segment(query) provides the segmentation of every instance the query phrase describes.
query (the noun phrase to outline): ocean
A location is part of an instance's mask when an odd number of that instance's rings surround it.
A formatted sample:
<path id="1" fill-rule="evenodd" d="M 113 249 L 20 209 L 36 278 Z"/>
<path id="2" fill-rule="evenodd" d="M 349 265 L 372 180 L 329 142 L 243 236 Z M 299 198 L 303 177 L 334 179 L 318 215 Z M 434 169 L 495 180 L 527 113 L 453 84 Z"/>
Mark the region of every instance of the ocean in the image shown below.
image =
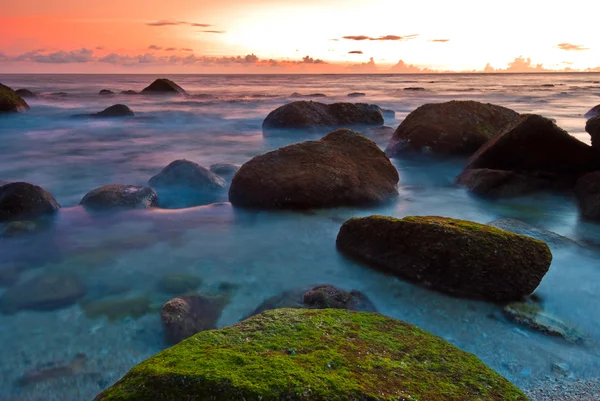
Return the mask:
<path id="1" fill-rule="evenodd" d="M 553 248 L 553 264 L 537 291 L 546 309 L 586 334 L 585 344 L 575 345 L 502 320 L 500 307 L 492 304 L 449 297 L 380 273 L 343 257 L 335 248 L 335 239 L 343 219 L 378 214 L 400 217 L 411 215 L 438 215 L 486 223 L 501 218 L 516 218 L 576 240 L 600 244 L 600 226 L 581 221 L 575 201 L 567 195 L 543 194 L 497 201 L 479 199 L 452 185 L 465 160 L 439 160 L 393 159 L 400 175 L 399 197 L 394 203 L 375 208 L 342 208 L 301 212 L 249 212 L 236 209 L 226 202 L 186 209 L 135 211 L 100 217 L 88 214 L 77 204 L 88 191 L 107 184 L 147 185 L 147 180 L 172 161 L 185 158 L 206 167 L 217 162 L 241 164 L 262 153 L 303 139 L 295 137 L 263 137 L 261 123 L 270 111 L 302 95 L 323 94 L 310 99 L 323 102 L 354 101 L 373 103 L 395 112 L 395 118 L 386 118 L 385 125 L 397 127 L 408 113 L 424 103 L 466 99 L 498 104 L 523 113 L 537 113 L 554 120 L 578 140 L 590 144 L 583 115 L 600 101 L 600 74 L 308 75 L 165 75 L 187 90 L 189 97 L 173 98 L 125 95 L 99 96 L 100 89 L 140 91 L 158 76 L 142 75 L 0 75 L 0 82 L 13 88 L 27 88 L 39 94 L 26 114 L 0 116 L 0 180 L 32 182 L 50 191 L 62 206 L 50 234 L 0 240 L 0 271 L 15 260 L 28 262 L 15 285 L 44 274 L 69 274 L 78 277 L 85 287 L 85 300 L 148 298 L 151 310 L 141 316 L 113 320 L 86 315 L 79 302 L 61 309 L 0 314 L 0 400 L 89 401 L 138 363 L 167 347 L 158 310 L 170 297 L 161 292 L 158 282 L 166 274 L 187 273 L 202 278 L 201 291 L 214 292 L 224 283 L 235 290 L 218 323 L 219 327 L 234 324 L 252 312 L 263 300 L 286 290 L 317 284 L 328 284 L 365 293 L 383 314 L 413 323 L 472 353 L 523 389 L 536 388 L 555 380 L 600 378 L 600 321 L 597 314 L 600 301 L 600 249 Z M 130 119 L 72 119 L 73 114 L 98 112 L 115 103 L 127 104 L 137 115 Z M 364 92 L 365 97 L 349 98 L 351 92 Z M 387 138 L 378 138 L 378 145 L 385 149 Z M 9 288 L 0 284 L 0 297 Z M 406 87 L 421 87 L 425 90 L 411 91 Z"/>

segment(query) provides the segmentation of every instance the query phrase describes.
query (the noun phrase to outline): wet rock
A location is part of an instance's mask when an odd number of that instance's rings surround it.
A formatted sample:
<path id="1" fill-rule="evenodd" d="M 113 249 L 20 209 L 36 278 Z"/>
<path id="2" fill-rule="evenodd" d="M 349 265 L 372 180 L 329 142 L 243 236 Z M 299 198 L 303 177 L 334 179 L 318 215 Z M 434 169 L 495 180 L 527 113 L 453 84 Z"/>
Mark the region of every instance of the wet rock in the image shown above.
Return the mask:
<path id="1" fill-rule="evenodd" d="M 585 129 L 590 134 L 592 147 L 595 149 L 600 150 L 600 114 L 598 116 L 591 118 L 587 121 Z"/>
<path id="2" fill-rule="evenodd" d="M 161 207 L 170 208 L 179 208 L 195 206 L 213 203 L 218 200 L 223 195 L 226 185 L 226 183 L 224 179 L 196 163 L 186 160 L 176 160 L 168 165 L 158 174 L 150 179 L 148 182 L 150 186 L 156 189 L 159 195 Z"/>
<path id="3" fill-rule="evenodd" d="M 137 95 L 138 93 L 136 91 L 132 90 L 123 90 L 125 91 L 121 91 L 120 94 L 127 95 Z"/>
<path id="4" fill-rule="evenodd" d="M 161 291 L 167 294 L 176 295 L 181 295 L 197 289 L 202 283 L 202 279 L 196 276 L 187 274 L 168 274 L 170 275 L 163 276 L 159 282 L 159 287 Z"/>
<path id="5" fill-rule="evenodd" d="M 102 89 L 101 91 L 100 89 L 99 95 L 114 95 L 114 92 L 110 90 L 106 89 Z"/>
<path id="6" fill-rule="evenodd" d="M 303 129 L 307 130 L 325 127 L 334 128 L 338 127 L 383 125 L 384 119 L 381 109 L 376 105 L 361 103 L 339 103 L 327 104 L 310 101 L 296 101 L 280 107 L 270 113 L 263 122 L 263 131 L 294 129 Z"/>
<path id="7" fill-rule="evenodd" d="M 212 297 L 201 295 L 189 295 L 172 299 L 163 306 L 161 312 L 161 317 L 165 331 L 166 339 L 168 343 L 173 344 L 177 343 L 201 331 L 214 329 L 223 309 L 229 301 L 229 297 L 224 296 Z"/>
<path id="8" fill-rule="evenodd" d="M 353 92 L 346 95 L 349 97 L 362 97 L 366 96 L 366 94 L 361 92 Z"/>
<path id="9" fill-rule="evenodd" d="M 60 207 L 57 201 L 49 192 L 38 186 L 23 182 L 15 182 L 0 186 L 0 221 L 21 220 L 28 218 L 35 218 L 56 213 Z"/>
<path id="10" fill-rule="evenodd" d="M 44 311 L 57 309 L 72 305 L 79 299 L 85 295 L 85 288 L 82 282 L 74 275 L 59 273 L 55 274 L 47 273 L 24 282 L 9 288 L 0 299 L 0 311 L 5 314 L 11 314 L 23 310 L 29 310 Z"/>
<path id="11" fill-rule="evenodd" d="M 512 232 L 516 234 L 528 236 L 542 241 L 553 247 L 559 248 L 562 247 L 575 246 L 579 245 L 577 242 L 571 239 L 560 235 L 551 231 L 536 227 L 524 222 L 510 218 L 503 218 L 492 221 L 488 225 L 507 231 Z"/>
<path id="12" fill-rule="evenodd" d="M 174 94 L 185 95 L 186 91 L 174 82 L 168 79 L 160 78 L 162 79 L 157 79 L 150 85 L 142 90 L 140 94 Z"/>
<path id="13" fill-rule="evenodd" d="M 8 87 L 0 83 L 0 113 L 22 112 L 28 110 L 29 106 L 15 91 Z"/>
<path id="14" fill-rule="evenodd" d="M 9 223 L 4 227 L 0 231 L 0 238 L 9 238 L 34 233 L 39 228 L 34 222 L 28 221 L 14 221 Z"/>
<path id="15" fill-rule="evenodd" d="M 128 317 L 134 318 L 138 318 L 150 312 L 150 300 L 146 297 L 137 297 L 135 298 L 129 298 L 102 300 L 84 303 L 81 306 L 86 316 L 92 318 L 106 317 L 111 321 L 115 321 L 124 319 Z"/>
<path id="16" fill-rule="evenodd" d="M 158 206 L 158 195 L 151 187 L 114 184 L 104 186 L 93 190 L 85 195 L 81 201 L 80 204 L 87 208 L 97 210 L 122 209 L 144 209 Z"/>
<path id="17" fill-rule="evenodd" d="M 422 87 L 407 87 L 403 89 L 406 91 L 423 91 L 426 89 Z"/>
<path id="18" fill-rule="evenodd" d="M 111 106 L 100 112 L 91 114 L 80 114 L 73 116 L 82 118 L 86 117 L 93 118 L 105 118 L 128 117 L 132 117 L 136 114 L 127 106 L 122 104 L 118 104 Z"/>
<path id="19" fill-rule="evenodd" d="M 519 389 L 472 355 L 429 333 L 410 324 L 378 314 L 329 309 L 320 310 L 280 309 L 258 315 L 231 327 L 199 333 L 193 339 L 179 343 L 135 367 L 113 386 L 96 397 L 95 401 L 151 400 L 155 401 L 208 399 L 213 400 L 373 400 L 399 400 L 524 401 L 529 400 Z"/>
<path id="20" fill-rule="evenodd" d="M 577 182 L 575 189 L 575 194 L 577 198 L 581 214 L 585 217 L 592 220 L 600 221 L 600 171 L 596 171 L 582 176 Z"/>
<path id="21" fill-rule="evenodd" d="M 516 301 L 530 294 L 535 290 L 550 267 L 552 255 L 547 245 L 540 241 L 485 225 L 472 222 L 441 217 L 420 216 L 401 219 L 381 216 L 372 216 L 364 218 L 353 218 L 343 223 L 337 238 L 337 246 L 342 252 L 371 266 L 442 292 L 461 297 L 480 299 L 496 302 Z"/>
<path id="22" fill-rule="evenodd" d="M 85 354 L 79 353 L 68 363 L 57 363 L 55 362 L 48 365 L 41 366 L 26 372 L 17 380 L 16 384 L 20 387 L 26 387 L 30 385 L 34 385 L 45 381 L 57 379 L 57 378 L 70 377 L 80 373 L 85 368 L 86 362 Z"/>
<path id="23" fill-rule="evenodd" d="M 514 322 L 527 327 L 532 330 L 537 331 L 550 336 L 560 337 L 572 343 L 581 344 L 584 340 L 583 334 L 563 321 L 543 311 L 540 305 L 532 302 L 517 302 L 504 306 L 503 313 L 505 317 Z"/>
<path id="24" fill-rule="evenodd" d="M 360 206 L 377 204 L 394 198 L 398 195 L 397 186 L 399 179 L 397 171 L 386 156 L 375 143 L 354 131 L 346 129 L 341 129 L 327 135 L 319 141 L 312 141 L 295 144 L 258 156 L 243 165 L 233 178 L 229 193 L 230 202 L 235 206 L 259 209 L 303 209 L 348 206 Z"/>
<path id="25" fill-rule="evenodd" d="M 589 119 L 600 115 L 600 104 L 591 108 L 584 116 L 585 117 Z"/>
<path id="26" fill-rule="evenodd" d="M 569 366 L 565 363 L 553 363 L 551 369 L 552 373 L 553 373 L 558 376 L 569 376 Z"/>
<path id="27" fill-rule="evenodd" d="M 395 117 L 395 111 L 388 109 L 382 109 L 382 113 L 384 117 L 384 118 L 389 119 L 394 119 Z"/>
<path id="28" fill-rule="evenodd" d="M 21 273 L 26 269 L 26 266 L 22 264 L 10 263 L 0 263 L 0 286 L 10 286 L 16 282 L 17 282 L 19 278 Z"/>
<path id="29" fill-rule="evenodd" d="M 38 97 L 35 93 L 27 89 L 19 89 L 14 92 L 23 99 L 29 98 L 33 99 L 37 99 Z"/>
<path id="30" fill-rule="evenodd" d="M 470 156 L 519 115 L 516 112 L 504 107 L 472 101 L 449 101 L 451 102 L 427 104 L 421 106 L 409 114 L 400 125 L 386 148 L 386 153 L 393 158 L 406 153 L 431 153 L 436 155 L 457 156 Z"/>
<path id="31" fill-rule="evenodd" d="M 240 165 L 228 163 L 216 163 L 209 166 L 209 170 L 215 174 L 229 181 L 233 176 L 239 169 Z"/>

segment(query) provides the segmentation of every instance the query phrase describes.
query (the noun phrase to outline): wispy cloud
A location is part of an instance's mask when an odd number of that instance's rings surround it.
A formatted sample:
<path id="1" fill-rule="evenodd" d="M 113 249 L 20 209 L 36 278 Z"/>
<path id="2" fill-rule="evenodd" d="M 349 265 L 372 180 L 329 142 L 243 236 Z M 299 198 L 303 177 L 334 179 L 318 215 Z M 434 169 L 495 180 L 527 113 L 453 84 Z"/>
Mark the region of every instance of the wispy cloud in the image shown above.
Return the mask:
<path id="1" fill-rule="evenodd" d="M 150 50 L 158 50 L 156 51 L 163 49 L 160 47 L 155 45 L 151 45 L 147 48 Z"/>
<path id="2" fill-rule="evenodd" d="M 59 51 L 45 54 L 43 49 L 24 53 L 14 58 L 14 61 L 27 61 L 41 63 L 53 63 L 57 64 L 64 63 L 86 63 L 94 60 L 93 54 L 93 50 L 83 48 L 78 50 L 66 51 Z"/>
<path id="3" fill-rule="evenodd" d="M 188 52 L 193 52 L 193 49 L 189 48 L 182 48 L 179 50 L 183 51 Z"/>
<path id="4" fill-rule="evenodd" d="M 354 51 L 349 51 L 348 54 L 362 54 L 364 53 L 360 50 L 352 50 Z"/>
<path id="5" fill-rule="evenodd" d="M 430 42 L 439 43 L 444 43 L 449 42 L 449 39 L 432 39 L 434 40 L 430 40 Z"/>
<path id="6" fill-rule="evenodd" d="M 221 34 L 226 33 L 226 31 L 212 30 L 205 30 L 201 31 L 201 32 L 217 34 Z"/>
<path id="7" fill-rule="evenodd" d="M 177 49 L 173 47 L 170 47 L 163 50 L 170 52 L 171 51 L 176 51 Z"/>
<path id="8" fill-rule="evenodd" d="M 567 43 L 561 43 L 556 46 L 562 50 L 569 51 L 577 51 L 590 50 L 587 48 L 583 47 L 583 45 L 579 45 Z"/>
<path id="9" fill-rule="evenodd" d="M 96 50 L 103 50 L 106 48 L 102 46 L 98 46 L 97 45 Z"/>
<path id="10" fill-rule="evenodd" d="M 413 34 L 409 35 L 402 36 L 392 35 L 388 35 L 377 37 L 372 37 L 364 35 L 348 36 L 344 36 L 343 39 L 349 40 L 362 41 L 366 40 L 375 41 L 401 41 L 408 40 L 416 38 L 419 34 Z"/>
<path id="11" fill-rule="evenodd" d="M 213 26 L 210 24 L 200 23 L 196 23 L 184 21 L 164 20 L 157 20 L 159 21 L 155 21 L 147 22 L 146 25 L 154 27 L 173 26 L 182 25 L 186 25 L 194 27 L 209 27 Z"/>

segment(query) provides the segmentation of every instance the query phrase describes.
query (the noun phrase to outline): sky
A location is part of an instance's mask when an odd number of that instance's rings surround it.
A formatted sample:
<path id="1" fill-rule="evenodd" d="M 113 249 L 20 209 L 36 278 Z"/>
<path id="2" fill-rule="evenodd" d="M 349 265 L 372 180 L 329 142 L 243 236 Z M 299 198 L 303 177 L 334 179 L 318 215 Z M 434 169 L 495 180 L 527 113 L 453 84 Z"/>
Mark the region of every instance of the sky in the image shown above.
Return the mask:
<path id="1" fill-rule="evenodd" d="M 412 0 L 138 0 L 21 0 L 0 2 L 0 73 L 280 73 L 393 73 L 486 71 L 492 72 L 600 71 L 600 37 L 597 33 L 597 13 L 592 10 L 593 0 L 571 0 L 567 2 L 530 0 Z"/>

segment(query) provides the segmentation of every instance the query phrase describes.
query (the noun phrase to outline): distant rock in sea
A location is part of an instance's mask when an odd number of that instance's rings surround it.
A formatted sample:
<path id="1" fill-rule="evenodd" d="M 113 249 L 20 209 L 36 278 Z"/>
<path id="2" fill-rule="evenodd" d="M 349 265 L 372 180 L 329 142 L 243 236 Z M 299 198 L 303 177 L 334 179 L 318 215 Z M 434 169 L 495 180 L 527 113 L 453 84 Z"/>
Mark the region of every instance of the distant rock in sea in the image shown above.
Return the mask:
<path id="1" fill-rule="evenodd" d="M 28 110 L 29 106 L 15 91 L 8 87 L 0 83 L 0 113 L 4 113 L 21 112 Z"/>
<path id="2" fill-rule="evenodd" d="M 168 79 L 161 78 L 155 80 L 152 84 L 142 90 L 141 94 L 159 95 L 162 94 L 166 95 L 169 94 L 176 94 L 185 95 L 186 91 L 174 82 Z"/>
<path id="3" fill-rule="evenodd" d="M 93 190 L 86 194 L 80 203 L 86 208 L 94 210 L 113 210 L 136 209 L 144 209 L 158 206 L 158 196 L 154 190 L 150 187 L 116 184 L 104 186 Z"/>
<path id="4" fill-rule="evenodd" d="M 101 91 L 100 89 L 99 95 L 114 95 L 114 92 L 110 90 L 106 89 L 102 89 Z"/>
<path id="5" fill-rule="evenodd" d="M 29 218 L 35 218 L 47 215 L 51 215 L 58 211 L 60 206 L 54 197 L 47 191 L 39 186 L 23 182 L 13 182 L 0 186 L 0 221 L 8 221 L 21 220 Z"/>
<path id="6" fill-rule="evenodd" d="M 425 88 L 421 87 L 407 87 L 403 89 L 406 91 L 425 91 Z"/>
<path id="7" fill-rule="evenodd" d="M 87 117 L 90 118 L 105 118 L 128 117 L 132 117 L 136 114 L 127 106 L 122 104 L 117 104 L 112 106 L 111 106 L 101 112 L 89 114 L 81 114 L 75 115 L 72 117 L 83 118 Z"/>
<path id="8" fill-rule="evenodd" d="M 123 90 L 125 91 L 121 91 L 120 94 L 127 95 L 136 95 L 139 93 L 133 90 Z"/>
<path id="9" fill-rule="evenodd" d="M 318 97 L 327 97 L 327 95 L 322 93 L 316 93 L 304 95 L 297 92 L 295 92 L 291 94 L 290 97 L 313 97 L 311 98 Z"/>
<path id="10" fill-rule="evenodd" d="M 18 95 L 22 98 L 28 98 L 35 99 L 39 97 L 33 92 L 27 89 L 19 89 L 15 91 L 17 95 Z"/>
<path id="11" fill-rule="evenodd" d="M 366 96 L 366 94 L 361 92 L 352 92 L 354 93 L 350 93 L 346 96 L 351 97 L 362 97 Z"/>

